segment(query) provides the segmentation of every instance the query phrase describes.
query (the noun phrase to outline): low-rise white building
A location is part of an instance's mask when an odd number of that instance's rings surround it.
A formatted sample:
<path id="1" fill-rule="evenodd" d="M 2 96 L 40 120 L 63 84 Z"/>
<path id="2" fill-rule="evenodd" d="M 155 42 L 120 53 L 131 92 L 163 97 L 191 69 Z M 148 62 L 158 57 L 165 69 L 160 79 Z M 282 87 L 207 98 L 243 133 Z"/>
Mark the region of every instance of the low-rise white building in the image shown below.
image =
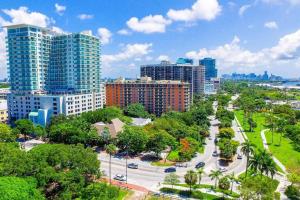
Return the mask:
<path id="1" fill-rule="evenodd" d="M 43 95 L 39 94 L 33 95 L 32 94 L 26 95 L 18 95 L 10 94 L 8 97 L 9 106 L 8 113 L 11 120 L 15 120 L 24 118 L 28 118 L 36 124 L 39 124 L 45 126 L 50 120 L 52 116 L 56 116 L 60 114 L 69 115 L 78 115 L 84 112 L 92 111 L 103 107 L 102 94 L 100 93 L 89 93 L 87 94 L 81 94 L 51 95 Z"/>

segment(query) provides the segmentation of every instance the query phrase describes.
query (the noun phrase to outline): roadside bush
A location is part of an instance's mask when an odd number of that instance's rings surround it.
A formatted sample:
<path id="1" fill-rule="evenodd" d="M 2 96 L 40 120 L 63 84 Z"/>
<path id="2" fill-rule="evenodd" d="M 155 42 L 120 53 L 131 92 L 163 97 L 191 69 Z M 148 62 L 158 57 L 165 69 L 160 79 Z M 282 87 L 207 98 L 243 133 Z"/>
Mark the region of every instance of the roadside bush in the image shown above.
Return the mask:
<path id="1" fill-rule="evenodd" d="M 218 137 L 220 138 L 224 138 L 231 139 L 235 136 L 234 130 L 231 128 L 221 128 L 219 131 Z"/>
<path id="2" fill-rule="evenodd" d="M 219 188 L 224 190 L 228 190 L 230 187 L 230 182 L 227 177 L 224 177 L 220 179 L 219 182 Z"/>
<path id="3" fill-rule="evenodd" d="M 285 191 L 286 196 L 290 199 L 293 200 L 299 200 L 300 198 L 300 192 L 298 188 L 292 185 L 289 185 Z"/>

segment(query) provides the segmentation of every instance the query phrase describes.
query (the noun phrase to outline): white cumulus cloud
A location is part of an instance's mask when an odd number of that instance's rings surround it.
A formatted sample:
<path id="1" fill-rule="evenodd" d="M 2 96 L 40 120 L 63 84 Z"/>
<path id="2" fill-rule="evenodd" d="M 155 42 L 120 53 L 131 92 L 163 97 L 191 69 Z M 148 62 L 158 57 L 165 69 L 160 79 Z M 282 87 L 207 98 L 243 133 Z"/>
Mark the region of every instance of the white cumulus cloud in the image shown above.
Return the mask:
<path id="1" fill-rule="evenodd" d="M 140 19 L 133 17 L 131 18 L 126 22 L 128 27 L 132 30 L 138 32 L 147 33 L 145 34 L 156 33 L 164 33 L 167 25 L 171 24 L 171 21 L 167 19 L 166 19 L 161 15 L 150 15 Z"/>
<path id="2" fill-rule="evenodd" d="M 83 20 L 92 19 L 94 16 L 90 14 L 79 14 L 77 17 L 81 20 Z"/>
<path id="3" fill-rule="evenodd" d="M 116 54 L 107 55 L 103 55 L 102 58 L 103 64 L 108 64 L 114 62 L 118 62 L 134 58 L 138 58 L 138 57 L 146 55 L 150 52 L 151 52 L 152 43 L 136 43 L 134 44 L 128 44 L 123 47 L 122 51 Z"/>
<path id="4" fill-rule="evenodd" d="M 178 10 L 170 9 L 167 14 L 167 16 L 171 19 L 175 21 L 184 21 L 186 22 L 200 20 L 205 20 L 209 21 L 214 19 L 220 14 L 222 9 L 218 1 L 219 0 L 197 0 L 192 6 L 191 8 L 181 9 L 183 10 Z"/>
<path id="5" fill-rule="evenodd" d="M 267 22 L 263 25 L 267 28 L 272 29 L 278 29 L 278 26 L 276 22 L 274 21 L 268 21 L 270 22 Z"/>
<path id="6" fill-rule="evenodd" d="M 66 10 L 66 6 L 60 5 L 57 3 L 55 5 L 55 10 L 58 15 L 62 16 L 65 10 Z"/>
<path id="7" fill-rule="evenodd" d="M 195 59 L 199 59 L 205 57 L 212 57 L 216 58 L 218 62 L 219 68 L 223 71 L 242 69 L 244 71 L 253 71 L 261 69 L 267 66 L 275 70 L 284 70 L 285 64 L 286 66 L 297 67 L 295 63 L 300 60 L 300 29 L 295 32 L 284 36 L 279 39 L 278 43 L 274 46 L 269 48 L 265 48 L 254 52 L 243 48 L 241 44 L 240 40 L 236 35 L 230 43 L 219 46 L 213 49 L 209 49 L 203 48 L 198 51 L 191 51 L 186 53 L 187 57 Z"/>
<path id="8" fill-rule="evenodd" d="M 262 2 L 271 4 L 275 4 L 279 5 L 289 3 L 287 4 L 294 5 L 300 5 L 300 0 L 261 0 Z"/>
<path id="9" fill-rule="evenodd" d="M 170 60 L 169 56 L 165 55 L 162 55 L 158 56 L 157 60 L 160 61 L 170 61 Z"/>
<path id="10" fill-rule="evenodd" d="M 126 29 L 122 29 L 117 32 L 117 33 L 121 35 L 129 35 L 132 33 L 128 30 Z"/>
<path id="11" fill-rule="evenodd" d="M 250 4 L 246 4 L 246 5 L 241 6 L 239 10 L 239 15 L 242 16 L 243 16 L 246 11 L 247 10 L 252 6 Z"/>
<path id="12" fill-rule="evenodd" d="M 104 45 L 110 43 L 112 35 L 112 33 L 106 28 L 105 28 L 101 27 L 103 28 L 98 28 L 98 30 L 97 31 L 100 38 L 101 43 Z"/>

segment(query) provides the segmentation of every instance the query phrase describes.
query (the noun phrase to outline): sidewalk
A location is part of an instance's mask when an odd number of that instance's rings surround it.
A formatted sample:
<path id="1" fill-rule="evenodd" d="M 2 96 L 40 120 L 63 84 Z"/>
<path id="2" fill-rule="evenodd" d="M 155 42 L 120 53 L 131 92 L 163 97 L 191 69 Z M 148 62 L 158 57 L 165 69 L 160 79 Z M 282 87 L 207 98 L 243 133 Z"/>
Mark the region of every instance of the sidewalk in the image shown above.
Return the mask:
<path id="1" fill-rule="evenodd" d="M 286 195 L 284 193 L 287 186 L 291 184 L 290 183 L 287 178 L 287 176 L 288 172 L 287 172 L 285 167 L 276 157 L 272 156 L 273 159 L 276 164 L 283 170 L 284 174 L 283 174 L 279 172 L 275 175 L 275 179 L 279 181 L 279 184 L 276 191 L 281 193 L 281 199 L 288 199 Z M 264 148 L 270 153 L 267 141 L 265 136 L 265 132 L 269 130 L 270 129 L 265 129 L 261 131 L 261 136 L 263 143 Z"/>

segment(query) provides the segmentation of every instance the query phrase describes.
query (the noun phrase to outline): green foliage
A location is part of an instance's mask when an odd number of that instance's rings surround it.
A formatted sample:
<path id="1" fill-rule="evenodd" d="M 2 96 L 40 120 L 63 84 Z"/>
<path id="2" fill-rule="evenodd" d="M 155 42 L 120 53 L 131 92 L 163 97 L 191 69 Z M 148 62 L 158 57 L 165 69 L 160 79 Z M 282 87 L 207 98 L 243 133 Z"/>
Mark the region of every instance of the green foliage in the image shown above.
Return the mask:
<path id="1" fill-rule="evenodd" d="M 86 121 L 82 118 L 74 118 L 65 121 L 61 123 L 51 125 L 49 128 L 49 137 L 50 141 L 58 143 L 72 144 L 76 144 L 78 143 L 94 145 L 99 143 L 100 139 L 100 137 L 95 129 L 91 127 L 91 124 Z"/>
<path id="2" fill-rule="evenodd" d="M 7 83 L 0 83 L 0 88 L 9 88 L 11 86 Z"/>
<path id="3" fill-rule="evenodd" d="M 266 177 L 252 176 L 254 177 L 247 178 L 242 180 L 241 185 L 239 189 L 241 193 L 241 198 L 244 199 L 257 199 L 268 200 L 279 199 L 277 196 L 275 191 L 279 183 L 279 182 Z"/>
<path id="4" fill-rule="evenodd" d="M 195 171 L 191 170 L 189 170 L 184 176 L 185 183 L 190 186 L 190 192 L 192 187 L 193 186 L 197 183 L 197 173 Z"/>
<path id="5" fill-rule="evenodd" d="M 218 105 L 222 107 L 223 107 L 227 106 L 230 100 L 231 100 L 231 96 L 230 95 L 220 94 L 217 96 Z"/>
<path id="6" fill-rule="evenodd" d="M 0 143 L 0 176 L 10 176 L 27 177 L 29 176 L 35 178 L 37 182 L 37 186 L 43 190 L 48 198 L 53 198 L 55 197 L 61 199 L 78 197 L 81 190 L 92 181 L 92 177 L 96 177 L 100 174 L 99 169 L 100 164 L 95 153 L 90 149 L 86 149 L 81 145 L 46 144 L 40 145 L 34 148 L 28 152 L 22 151 L 14 144 L 8 144 Z"/>
<path id="7" fill-rule="evenodd" d="M 164 130 L 160 130 L 151 134 L 150 135 L 147 145 L 147 150 L 155 152 L 155 153 L 158 157 L 160 153 L 168 147 L 168 146 L 173 147 L 176 145 L 176 141 L 174 137 L 169 134 L 165 131 Z"/>
<path id="8" fill-rule="evenodd" d="M 270 153 L 269 153 L 265 150 L 261 151 L 261 149 L 258 153 L 254 153 L 249 162 L 249 165 L 251 169 L 255 171 L 259 171 L 262 177 L 263 172 L 264 173 L 267 175 L 271 174 L 271 178 L 272 177 L 275 175 L 276 171 L 276 165 Z"/>
<path id="9" fill-rule="evenodd" d="M 12 177 L 14 176 L 7 177 L 3 176 L 5 177 L 0 177 L 0 196 L 1 200 L 40 200 L 45 199 L 38 189 L 36 187 L 36 183 L 34 179 L 26 178 Z"/>
<path id="10" fill-rule="evenodd" d="M 286 135 L 289 138 L 293 141 L 293 143 L 295 150 L 299 151 L 300 153 L 300 124 L 296 124 L 298 125 L 289 125 L 285 127 Z"/>
<path id="11" fill-rule="evenodd" d="M 218 184 L 220 189 L 227 190 L 230 188 L 230 183 L 229 179 L 225 176 L 226 177 L 223 177 L 220 179 Z"/>
<path id="12" fill-rule="evenodd" d="M 143 128 L 139 127 L 130 126 L 126 126 L 123 132 L 119 134 L 118 135 L 118 145 L 121 150 L 128 150 L 129 153 L 134 155 L 142 152 L 146 149 L 146 146 L 148 142 L 148 136 Z"/>
<path id="13" fill-rule="evenodd" d="M 299 188 L 295 187 L 297 186 L 290 185 L 286 188 L 285 192 L 286 196 L 290 199 L 293 200 L 299 200 L 300 195 L 300 191 Z"/>
<path id="14" fill-rule="evenodd" d="M 14 128 L 18 130 L 20 134 L 24 134 L 25 136 L 25 140 L 27 136 L 27 135 L 32 134 L 34 131 L 34 126 L 32 122 L 30 120 L 26 119 L 20 119 L 16 121 L 15 122 L 16 127 Z"/>
<path id="15" fill-rule="evenodd" d="M 231 128 L 221 128 L 219 131 L 218 137 L 221 138 L 225 138 L 230 139 L 234 138 L 235 134 L 233 129 Z"/>
<path id="16" fill-rule="evenodd" d="M 0 123 L 0 142 L 14 142 L 16 139 L 16 135 L 14 134 L 13 133 L 11 128 L 7 125 L 3 123 Z"/>
<path id="17" fill-rule="evenodd" d="M 136 104 L 132 104 L 128 105 L 125 111 L 125 113 L 127 116 L 134 117 L 148 118 L 151 115 L 146 111 L 145 110 L 145 109 L 143 105 L 139 103 L 134 103 Z"/>
<path id="18" fill-rule="evenodd" d="M 174 173 L 169 173 L 171 174 L 167 174 L 164 179 L 164 183 L 167 184 L 172 185 L 172 189 L 174 185 L 180 183 L 179 176 Z"/>
<path id="19" fill-rule="evenodd" d="M 107 185 L 106 183 L 94 183 L 89 185 L 81 191 L 81 199 L 90 200 L 108 200 L 117 199 L 120 193 L 120 189 L 114 186 Z"/>
<path id="20" fill-rule="evenodd" d="M 218 144 L 220 151 L 220 157 L 226 159 L 232 159 L 232 157 L 236 154 L 238 146 L 239 146 L 239 142 L 225 138 L 222 138 L 218 143 Z"/>
<path id="21" fill-rule="evenodd" d="M 47 135 L 46 131 L 44 127 L 40 125 L 36 125 L 38 126 L 34 127 L 34 134 L 39 137 L 45 137 Z"/>
<path id="22" fill-rule="evenodd" d="M 180 140 L 180 146 L 179 153 L 178 153 L 180 161 L 187 161 L 191 160 L 194 155 L 195 155 L 198 150 L 200 145 L 198 141 L 190 137 L 187 137 Z"/>
<path id="23" fill-rule="evenodd" d="M 113 107 L 106 107 L 102 109 L 97 110 L 84 113 L 81 114 L 81 117 L 91 124 L 98 122 L 110 123 L 112 119 L 117 118 L 126 123 L 130 123 L 131 121 L 131 119 L 125 116 L 124 117 L 123 111 L 122 109 L 115 107 L 111 106 Z"/>

